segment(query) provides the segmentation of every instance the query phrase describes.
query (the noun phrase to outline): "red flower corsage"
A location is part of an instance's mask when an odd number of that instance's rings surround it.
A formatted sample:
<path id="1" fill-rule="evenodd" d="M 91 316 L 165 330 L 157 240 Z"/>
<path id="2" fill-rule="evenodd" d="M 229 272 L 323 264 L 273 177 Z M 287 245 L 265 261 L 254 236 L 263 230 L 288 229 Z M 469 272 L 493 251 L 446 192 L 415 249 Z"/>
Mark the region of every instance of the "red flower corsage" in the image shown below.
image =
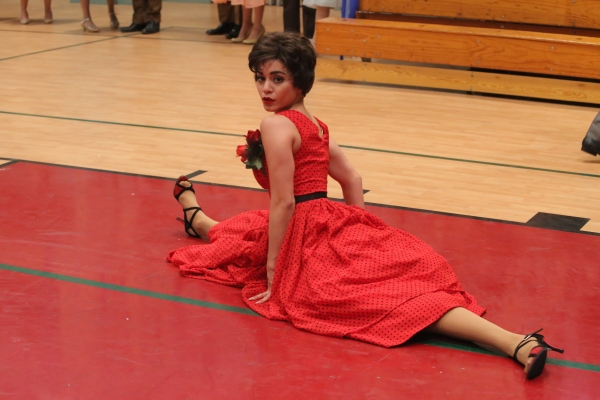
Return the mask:
<path id="1" fill-rule="evenodd" d="M 247 144 L 237 146 L 236 152 L 237 156 L 241 157 L 241 161 L 245 164 L 247 169 L 263 170 L 263 163 L 264 151 L 259 129 L 256 130 L 249 130 L 247 135 L 245 136 Z"/>

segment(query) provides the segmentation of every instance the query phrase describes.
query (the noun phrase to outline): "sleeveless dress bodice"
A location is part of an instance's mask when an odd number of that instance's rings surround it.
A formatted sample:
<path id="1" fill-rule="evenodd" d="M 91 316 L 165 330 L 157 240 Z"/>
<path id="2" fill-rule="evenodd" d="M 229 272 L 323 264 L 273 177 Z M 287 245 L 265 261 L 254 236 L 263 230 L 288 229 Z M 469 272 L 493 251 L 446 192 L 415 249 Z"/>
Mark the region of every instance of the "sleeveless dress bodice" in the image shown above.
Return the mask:
<path id="1" fill-rule="evenodd" d="M 319 126 L 315 125 L 312 120 L 300 112 L 292 110 L 287 110 L 277 114 L 291 120 L 298 129 L 301 139 L 301 144 L 300 148 L 294 156 L 295 169 L 294 174 L 294 195 L 298 196 L 311 193 L 327 191 L 327 182 L 329 162 L 329 134 L 327 126 L 317 119 Z M 260 185 L 265 189 L 269 190 L 270 188 L 268 177 L 268 165 L 263 158 L 264 170 L 253 170 L 255 178 Z M 322 137 L 319 136 L 320 130 L 323 132 Z"/>

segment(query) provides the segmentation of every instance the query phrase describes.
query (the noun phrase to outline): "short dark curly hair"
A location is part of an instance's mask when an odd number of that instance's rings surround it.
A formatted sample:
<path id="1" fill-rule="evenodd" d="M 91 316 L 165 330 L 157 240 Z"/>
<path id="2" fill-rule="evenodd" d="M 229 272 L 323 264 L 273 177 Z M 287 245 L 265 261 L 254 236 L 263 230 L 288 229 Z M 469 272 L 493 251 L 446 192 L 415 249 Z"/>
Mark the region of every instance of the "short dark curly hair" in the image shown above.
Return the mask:
<path id="1" fill-rule="evenodd" d="M 262 36 L 254 45 L 248 57 L 249 65 L 250 70 L 255 74 L 259 73 L 265 62 L 276 60 L 282 63 L 290 73 L 295 87 L 302 90 L 302 93 L 305 97 L 311 89 L 313 85 L 315 77 L 315 70 L 317 55 L 315 50 L 309 39 L 294 32 L 274 32 Z"/>

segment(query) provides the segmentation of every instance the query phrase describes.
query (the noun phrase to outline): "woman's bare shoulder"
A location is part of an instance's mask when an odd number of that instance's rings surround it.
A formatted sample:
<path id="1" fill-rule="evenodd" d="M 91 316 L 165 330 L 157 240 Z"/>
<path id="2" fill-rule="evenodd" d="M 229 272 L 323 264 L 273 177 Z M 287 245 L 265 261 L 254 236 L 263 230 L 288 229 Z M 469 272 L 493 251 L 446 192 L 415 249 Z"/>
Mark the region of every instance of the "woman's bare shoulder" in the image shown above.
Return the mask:
<path id="1" fill-rule="evenodd" d="M 288 118 L 282 115 L 275 114 L 265 117 L 261 122 L 260 127 L 261 133 L 280 132 L 288 132 L 293 133 L 297 132 L 297 129 L 293 122 Z"/>

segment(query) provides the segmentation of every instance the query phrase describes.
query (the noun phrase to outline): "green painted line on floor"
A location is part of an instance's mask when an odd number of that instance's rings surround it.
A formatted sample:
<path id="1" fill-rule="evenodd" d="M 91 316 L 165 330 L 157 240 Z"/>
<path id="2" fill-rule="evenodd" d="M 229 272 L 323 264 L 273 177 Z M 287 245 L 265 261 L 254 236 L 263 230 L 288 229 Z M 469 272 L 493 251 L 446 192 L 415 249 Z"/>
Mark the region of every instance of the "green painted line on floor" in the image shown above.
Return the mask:
<path id="1" fill-rule="evenodd" d="M 223 311 L 233 312 L 247 315 L 258 316 L 260 315 L 249 309 L 240 307 L 224 305 L 216 303 L 150 291 L 81 278 L 60 274 L 4 264 L 0 264 L 0 270 L 4 270 L 47 278 L 99 288 L 111 290 L 158 299 L 191 305 Z M 454 343 L 428 339 L 417 343 L 443 348 L 489 355 L 503 356 L 472 345 Z M 547 363 L 559 366 L 595 372 L 600 372 L 600 366 L 598 365 L 548 358 Z"/>
<path id="2" fill-rule="evenodd" d="M 0 264 L 0 269 L 57 280 L 111 290 L 164 300 L 219 310 L 232 312 L 249 315 L 258 316 L 255 312 L 247 308 L 224 305 L 216 303 L 199 300 L 178 296 L 155 292 L 97 281 L 32 269 Z"/>
<path id="3" fill-rule="evenodd" d="M 467 163 L 507 168 L 519 169 L 543 172 L 572 175 L 585 177 L 600 178 L 600 174 L 593 174 L 578 172 L 549 169 L 518 165 L 481 161 L 447 157 L 416 153 L 355 146 L 339 144 L 340 147 L 346 149 L 385 153 L 397 155 L 424 158 L 437 159 L 447 161 Z M 46 118 L 82 122 L 105 124 L 134 127 L 151 129 L 155 129 L 195 133 L 236 137 L 242 137 L 245 135 L 219 132 L 189 129 L 147 125 L 84 119 L 23 113 L 4 111 L 0 111 L 1 114 Z"/>

